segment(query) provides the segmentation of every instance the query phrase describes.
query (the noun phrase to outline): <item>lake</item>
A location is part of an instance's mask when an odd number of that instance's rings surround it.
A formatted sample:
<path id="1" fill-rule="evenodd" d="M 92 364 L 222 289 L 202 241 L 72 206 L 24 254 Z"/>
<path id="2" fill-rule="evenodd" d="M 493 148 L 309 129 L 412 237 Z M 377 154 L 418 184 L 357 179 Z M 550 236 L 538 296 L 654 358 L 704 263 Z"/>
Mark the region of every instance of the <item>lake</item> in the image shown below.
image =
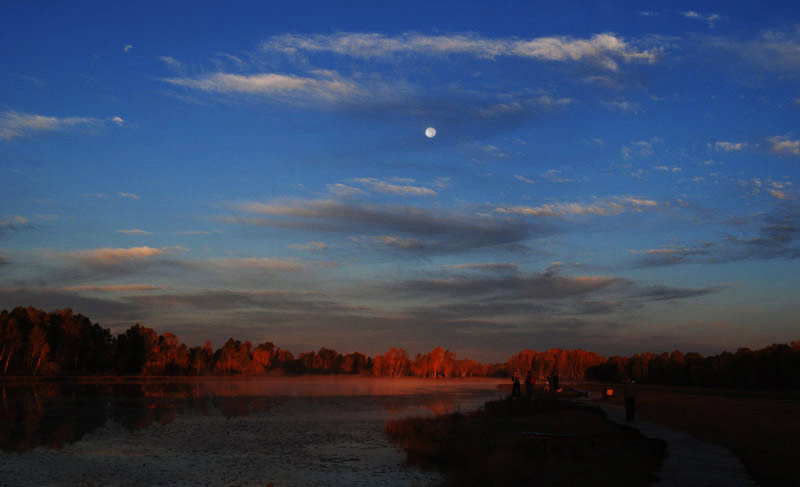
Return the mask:
<path id="1" fill-rule="evenodd" d="M 147 485 L 264 485 L 273 481 L 276 487 L 300 485 L 435 485 L 440 478 L 439 473 L 405 466 L 405 453 L 390 442 L 383 431 L 386 420 L 474 409 L 497 397 L 497 379 L 437 380 L 342 377 L 303 377 L 299 378 L 213 378 L 193 380 L 126 382 L 70 382 L 3 385 L 0 409 L 0 485 L 85 485 L 122 486 Z"/>

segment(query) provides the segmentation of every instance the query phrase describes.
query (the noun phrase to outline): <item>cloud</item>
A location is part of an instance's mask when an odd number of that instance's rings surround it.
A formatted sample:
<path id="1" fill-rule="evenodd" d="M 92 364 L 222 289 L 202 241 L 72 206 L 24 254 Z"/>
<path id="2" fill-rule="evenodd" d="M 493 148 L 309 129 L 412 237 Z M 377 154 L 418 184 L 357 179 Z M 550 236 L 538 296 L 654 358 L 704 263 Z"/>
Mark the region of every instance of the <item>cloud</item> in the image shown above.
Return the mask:
<path id="1" fill-rule="evenodd" d="M 531 39 L 489 38 L 474 34 L 458 34 L 433 36 L 414 33 L 406 33 L 392 37 L 377 33 L 339 33 L 330 35 L 319 34 L 310 36 L 287 34 L 272 37 L 261 45 L 263 50 L 281 52 L 288 54 L 329 52 L 344 56 L 367 58 L 380 58 L 413 54 L 419 56 L 466 55 L 493 60 L 498 57 L 511 57 L 556 62 L 582 62 L 596 65 L 606 70 L 617 71 L 619 63 L 640 62 L 652 64 L 656 62 L 661 52 L 660 48 L 638 49 L 630 44 L 623 38 L 611 33 L 596 34 L 586 39 L 563 36 L 540 37 Z"/>
<path id="2" fill-rule="evenodd" d="M 184 235 L 206 235 L 219 234 L 224 233 L 220 230 L 187 230 L 183 231 L 177 233 Z"/>
<path id="3" fill-rule="evenodd" d="M 781 200 L 785 200 L 792 199 L 792 195 L 787 192 L 771 188 L 767 190 L 770 195 L 777 199 Z"/>
<path id="4" fill-rule="evenodd" d="M 327 187 L 328 191 L 333 194 L 340 197 L 357 196 L 355 195 L 366 194 L 362 189 L 344 184 L 340 183 L 336 183 L 334 184 L 328 184 Z"/>
<path id="5" fill-rule="evenodd" d="M 673 247 L 652 249 L 640 250 L 628 250 L 629 253 L 641 256 L 635 263 L 634 267 L 640 268 L 666 266 L 689 262 L 692 257 L 701 256 L 707 256 L 712 252 L 711 243 L 704 246 L 696 248 L 680 247 Z"/>
<path id="6" fill-rule="evenodd" d="M 519 264 L 515 263 L 510 263 L 501 262 L 497 263 L 476 263 L 468 264 L 448 265 L 444 268 L 453 269 L 473 270 L 480 271 L 505 272 L 516 272 L 519 268 Z"/>
<path id="7" fill-rule="evenodd" d="M 560 171 L 552 169 L 545 171 L 540 175 L 542 178 L 554 183 L 569 183 L 577 181 L 573 178 L 567 178 L 560 176 Z"/>
<path id="8" fill-rule="evenodd" d="M 736 142 L 718 141 L 713 144 L 713 147 L 717 151 L 726 151 L 724 152 L 740 151 L 748 146 L 748 142 Z M 712 143 L 708 143 L 709 147 L 712 147 Z"/>
<path id="9" fill-rule="evenodd" d="M 659 202 L 653 200 L 629 197 L 618 197 L 608 200 L 599 200 L 593 203 L 566 203 L 562 202 L 552 203 L 547 203 L 534 207 L 530 206 L 498 207 L 493 210 L 498 213 L 540 217 L 562 217 L 588 215 L 598 215 L 602 216 L 617 215 L 629 211 L 641 211 L 646 208 L 655 208 L 660 206 Z"/>
<path id="10" fill-rule="evenodd" d="M 222 268 L 228 269 L 251 270 L 272 270 L 281 271 L 300 270 L 304 265 L 297 261 L 266 257 L 260 257 L 258 258 L 221 258 L 210 260 L 205 263 Z"/>
<path id="11" fill-rule="evenodd" d="M 435 243 L 431 244 L 427 244 L 416 238 L 404 238 L 388 235 L 381 236 L 373 236 L 368 238 L 381 243 L 384 245 L 404 250 L 421 250 L 427 247 L 438 245 Z"/>
<path id="12" fill-rule="evenodd" d="M 634 262 L 633 267 L 648 267 L 674 265 L 688 263 L 718 264 L 745 260 L 796 259 L 800 258 L 800 247 L 796 238 L 800 233 L 800 206 L 793 202 L 782 201 L 779 206 L 766 213 L 755 215 L 747 219 L 746 223 L 757 223 L 757 230 L 734 235 L 726 235 L 715 243 L 709 242 L 701 246 L 689 247 L 680 246 L 643 250 L 629 250 L 629 253 L 641 256 Z"/>
<path id="13" fill-rule="evenodd" d="M 645 286 L 640 290 L 632 294 L 632 297 L 639 297 L 648 300 L 657 301 L 674 300 L 697 297 L 704 296 L 727 289 L 721 286 L 702 288 L 678 288 L 660 285 L 653 286 Z"/>
<path id="14" fill-rule="evenodd" d="M 138 284 L 124 284 L 122 285 L 89 285 L 67 286 L 60 289 L 65 291 L 86 292 L 101 292 L 120 293 L 133 292 L 154 291 L 163 290 L 163 286 Z"/>
<path id="15" fill-rule="evenodd" d="M 137 200 L 141 199 L 140 198 L 137 194 L 124 192 L 117 192 L 118 196 L 129 199 Z"/>
<path id="16" fill-rule="evenodd" d="M 552 269 L 539 273 L 503 275 L 472 275 L 431 279 L 414 279 L 385 284 L 383 293 L 414 304 L 408 309 L 416 318 L 441 319 L 452 321 L 460 321 L 478 318 L 496 320 L 501 317 L 508 317 L 521 324 L 540 323 L 558 316 L 596 315 L 643 308 L 648 302 L 671 301 L 699 297 L 721 291 L 723 287 L 688 288 L 642 283 L 627 279 L 607 276 L 564 276 Z"/>
<path id="17" fill-rule="evenodd" d="M 391 184 L 374 178 L 356 178 L 354 181 L 366 186 L 374 191 L 399 195 L 428 196 L 435 196 L 437 192 L 429 188 L 420 186 L 404 185 Z"/>
<path id="18" fill-rule="evenodd" d="M 437 243 L 429 250 L 442 251 L 459 251 L 518 243 L 528 238 L 551 234 L 555 231 L 548 225 L 507 221 L 487 216 L 436 211 L 415 207 L 391 205 L 360 205 L 331 200 L 299 200 L 286 203 L 271 203 L 251 202 L 233 205 L 233 208 L 254 216 L 228 216 L 221 219 L 229 223 L 252 226 L 262 226 L 319 232 L 333 232 L 354 235 L 385 235 L 405 239 L 415 238 L 421 241 Z"/>
<path id="19" fill-rule="evenodd" d="M 13 76 L 24 80 L 29 82 L 35 86 L 39 88 L 43 88 L 47 86 L 47 82 L 38 78 L 31 76 L 19 74 L 14 74 Z"/>
<path id="20" fill-rule="evenodd" d="M 535 182 L 534 180 L 521 175 L 515 175 L 517 174 L 513 175 L 514 178 L 525 183 L 531 184 L 535 184 Z"/>
<path id="21" fill-rule="evenodd" d="M 668 172 L 674 172 L 672 173 L 681 172 L 683 168 L 678 167 L 658 166 L 654 166 L 652 169 L 654 170 Z"/>
<path id="22" fill-rule="evenodd" d="M 269 310 L 285 320 L 293 314 L 296 320 L 305 321 L 312 317 L 317 321 L 327 315 L 346 315 L 354 313 L 368 313 L 370 309 L 366 306 L 349 304 L 332 300 L 319 293 L 278 290 L 232 290 L 228 291 L 209 291 L 131 296 L 130 301 L 157 312 L 177 308 L 212 311 L 242 311 Z"/>
<path id="23" fill-rule="evenodd" d="M 477 115 L 486 118 L 493 118 L 520 115 L 535 109 L 551 109 L 563 107 L 572 104 L 574 100 L 565 97 L 559 98 L 555 98 L 549 95 L 541 95 L 534 97 L 530 97 L 517 100 L 500 103 L 492 103 L 477 110 Z M 497 148 L 492 146 L 496 151 Z"/>
<path id="24" fill-rule="evenodd" d="M 309 241 L 311 242 L 306 242 L 302 244 L 289 244 L 288 247 L 294 249 L 298 250 L 319 251 L 326 250 L 330 247 L 326 243 L 317 241 Z"/>
<path id="25" fill-rule="evenodd" d="M 152 232 L 140 229 L 121 229 L 116 232 L 128 235 L 148 235 L 152 234 Z"/>
<path id="26" fill-rule="evenodd" d="M 800 155 L 800 139 L 796 140 L 792 140 L 787 136 L 775 136 L 767 139 L 771 145 L 771 151 L 776 153 L 783 154 Z"/>
<path id="27" fill-rule="evenodd" d="M 24 113 L 12 111 L 0 112 L 0 139 L 5 140 L 10 140 L 22 137 L 30 136 L 36 133 L 58 131 L 76 127 L 85 127 L 96 126 L 102 124 L 103 120 L 87 117 L 66 117 L 62 118 L 51 116 Z"/>
<path id="28" fill-rule="evenodd" d="M 695 11 L 682 11 L 681 14 L 685 17 L 691 19 L 700 20 L 706 22 L 709 27 L 714 28 L 717 22 L 723 18 L 720 14 L 714 13 L 706 14 L 702 14 Z"/>
<path id="29" fill-rule="evenodd" d="M 110 118 L 110 121 L 117 124 L 118 125 L 122 125 L 126 122 L 125 121 L 122 117 L 118 116 L 114 116 Z"/>
<path id="30" fill-rule="evenodd" d="M 566 277 L 550 272 L 520 276 L 486 277 L 459 277 L 440 279 L 412 280 L 389 284 L 389 288 L 404 294 L 451 298 L 473 298 L 502 295 L 507 299 L 562 299 L 592 293 L 621 282 L 617 279 L 612 277 L 585 276 L 581 277 Z"/>
<path id="31" fill-rule="evenodd" d="M 121 248 L 101 248 L 58 253 L 60 257 L 79 262 L 83 264 L 95 267 L 115 267 L 124 264 L 129 264 L 164 255 L 170 248 L 154 248 L 146 246 L 141 247 Z"/>
<path id="32" fill-rule="evenodd" d="M 635 114 L 643 113 L 644 111 L 640 104 L 626 100 L 605 100 L 600 103 L 611 111 L 617 111 L 630 113 Z"/>
<path id="33" fill-rule="evenodd" d="M 155 58 L 163 62 L 168 68 L 173 70 L 177 72 L 182 72 L 183 68 L 183 64 L 178 60 L 173 57 L 169 56 L 159 56 Z"/>
<path id="34" fill-rule="evenodd" d="M 338 102 L 342 99 L 364 94 L 364 90 L 352 81 L 343 79 L 336 72 L 324 70 L 313 71 L 311 76 L 300 76 L 287 74 L 269 73 L 262 73 L 245 75 L 219 72 L 211 74 L 198 78 L 165 78 L 164 81 L 173 85 L 211 93 L 218 93 L 230 95 L 256 95 L 279 99 L 283 101 L 304 104 L 314 101 Z"/>
<path id="35" fill-rule="evenodd" d="M 11 215 L 6 217 L 0 217 L 0 236 L 7 232 L 16 230 L 20 228 L 30 227 L 31 225 L 28 219 L 22 216 L 18 215 Z"/>
<path id="36" fill-rule="evenodd" d="M 86 315 L 108 327 L 110 322 L 118 322 L 122 320 L 131 324 L 143 317 L 141 310 L 137 306 L 114 299 L 103 299 L 82 296 L 81 294 L 71 291 L 35 288 L 16 287 L 10 288 L 0 288 L 0 309 L 11 309 L 17 306 L 32 306 L 47 310 L 70 308 Z"/>
<path id="37" fill-rule="evenodd" d="M 621 150 L 622 159 L 641 158 L 646 158 L 655 155 L 654 144 L 663 142 L 663 140 L 657 137 L 647 140 L 634 141 L 625 146 Z"/>
<path id="38" fill-rule="evenodd" d="M 123 51 L 126 53 L 132 50 L 133 49 L 133 45 L 129 44 L 127 44 L 123 47 Z"/>

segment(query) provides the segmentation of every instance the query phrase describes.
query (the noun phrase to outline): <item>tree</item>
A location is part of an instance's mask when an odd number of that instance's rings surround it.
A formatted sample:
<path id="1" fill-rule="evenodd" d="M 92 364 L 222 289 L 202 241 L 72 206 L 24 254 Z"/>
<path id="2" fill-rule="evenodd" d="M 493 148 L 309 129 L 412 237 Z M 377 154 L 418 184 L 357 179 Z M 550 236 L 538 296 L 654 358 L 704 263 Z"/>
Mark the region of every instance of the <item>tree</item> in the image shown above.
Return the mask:
<path id="1" fill-rule="evenodd" d="M 139 324 L 136 324 L 118 336 L 117 341 L 118 370 L 124 373 L 137 374 L 142 372 L 151 354 L 158 343 L 158 336 L 155 331 Z"/>

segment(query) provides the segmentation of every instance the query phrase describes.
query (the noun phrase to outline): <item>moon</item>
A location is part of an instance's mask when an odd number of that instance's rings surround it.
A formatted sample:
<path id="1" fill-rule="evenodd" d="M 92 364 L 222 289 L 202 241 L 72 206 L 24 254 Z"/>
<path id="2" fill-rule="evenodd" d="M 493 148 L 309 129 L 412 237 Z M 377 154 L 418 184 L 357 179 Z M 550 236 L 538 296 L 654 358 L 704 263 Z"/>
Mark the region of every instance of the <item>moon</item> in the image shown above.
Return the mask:
<path id="1" fill-rule="evenodd" d="M 429 138 L 433 138 L 435 137 L 437 132 L 435 128 L 433 127 L 428 127 L 425 131 L 425 135 Z"/>

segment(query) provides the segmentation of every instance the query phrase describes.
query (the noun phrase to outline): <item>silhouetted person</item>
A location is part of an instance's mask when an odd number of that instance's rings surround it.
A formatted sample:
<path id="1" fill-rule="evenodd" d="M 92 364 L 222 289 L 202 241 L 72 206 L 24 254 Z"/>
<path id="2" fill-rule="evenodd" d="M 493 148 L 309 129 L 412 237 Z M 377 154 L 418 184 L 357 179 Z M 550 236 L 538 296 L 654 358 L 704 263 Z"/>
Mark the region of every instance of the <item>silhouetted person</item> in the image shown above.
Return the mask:
<path id="1" fill-rule="evenodd" d="M 535 380 L 533 378 L 530 369 L 527 373 L 525 380 L 526 390 L 526 396 L 529 400 L 532 396 L 532 392 L 533 386 L 535 384 Z"/>
<path id="2" fill-rule="evenodd" d="M 627 421 L 634 421 L 635 417 L 635 401 L 638 391 L 636 384 L 631 379 L 627 379 L 624 388 L 623 392 L 625 403 L 626 411 L 626 415 Z"/>
<path id="3" fill-rule="evenodd" d="M 552 388 L 554 391 L 558 391 L 559 385 L 559 379 L 558 375 L 554 371 L 551 377 L 551 384 Z"/>
<path id="4" fill-rule="evenodd" d="M 520 384 L 519 377 L 515 374 L 513 377 L 512 397 L 519 397 L 521 394 Z"/>

